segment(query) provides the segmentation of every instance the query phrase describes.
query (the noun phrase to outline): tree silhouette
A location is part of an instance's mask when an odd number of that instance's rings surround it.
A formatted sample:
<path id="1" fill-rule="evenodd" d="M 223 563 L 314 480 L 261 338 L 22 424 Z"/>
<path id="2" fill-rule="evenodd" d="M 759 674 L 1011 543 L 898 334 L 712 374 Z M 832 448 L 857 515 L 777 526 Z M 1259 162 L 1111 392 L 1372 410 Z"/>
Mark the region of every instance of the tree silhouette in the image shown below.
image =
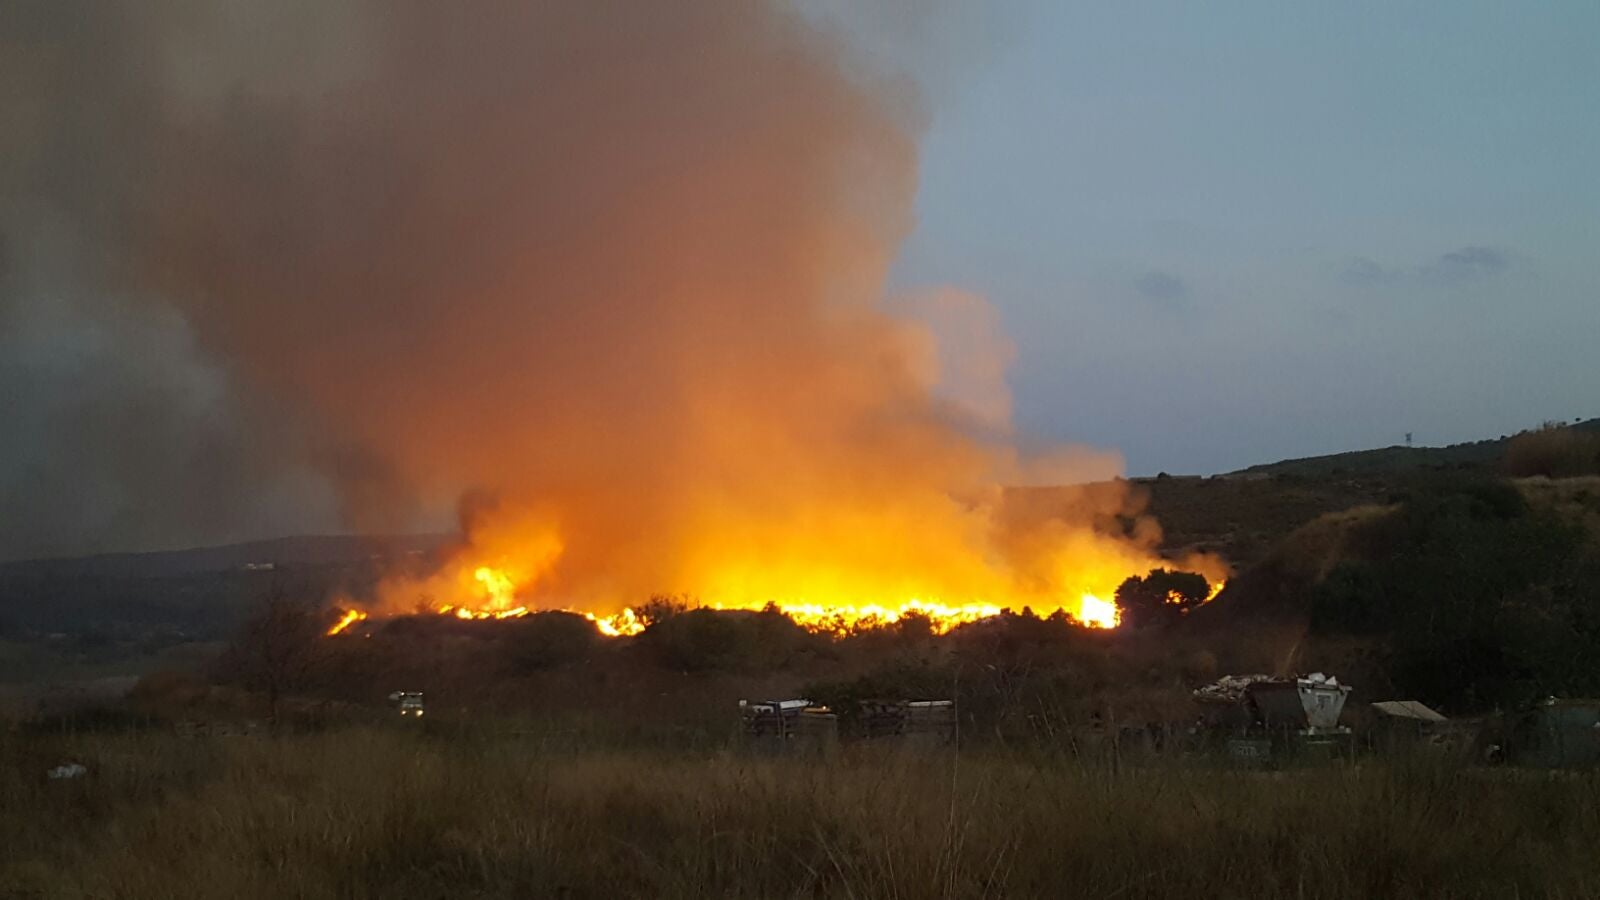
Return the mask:
<path id="1" fill-rule="evenodd" d="M 1204 602 L 1211 590 L 1207 579 L 1198 573 L 1158 568 L 1152 570 L 1145 576 L 1130 576 L 1117 589 L 1115 596 L 1123 625 L 1140 628 L 1168 624 L 1178 619 L 1190 609 Z"/>
<path id="2" fill-rule="evenodd" d="M 305 603 L 291 597 L 281 584 L 274 583 L 256 615 L 247 622 L 219 660 L 218 665 L 223 675 L 265 695 L 268 701 L 270 721 L 275 728 L 278 724 L 281 699 L 308 686 L 322 651 L 326 623 Z"/>

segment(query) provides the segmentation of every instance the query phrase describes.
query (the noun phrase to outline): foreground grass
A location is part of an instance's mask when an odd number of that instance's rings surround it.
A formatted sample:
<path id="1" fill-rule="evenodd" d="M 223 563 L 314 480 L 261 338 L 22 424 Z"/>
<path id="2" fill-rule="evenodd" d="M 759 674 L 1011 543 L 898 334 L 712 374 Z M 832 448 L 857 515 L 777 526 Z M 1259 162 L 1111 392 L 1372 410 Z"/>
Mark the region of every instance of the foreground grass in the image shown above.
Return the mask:
<path id="1" fill-rule="evenodd" d="M 1067 761 L 986 756 L 925 759 L 846 755 L 830 763 L 717 755 L 549 753 L 527 743 L 434 739 L 411 733 L 354 730 L 317 736 L 188 740 L 152 735 L 0 740 L 0 896 L 97 897 L 968 897 L 1600 897 L 1600 781 L 1593 777 L 1366 767 L 1269 775 L 1165 768 L 1090 770 Z M 43 769 L 70 757 L 90 765 L 92 776 L 71 782 L 46 782 Z"/>

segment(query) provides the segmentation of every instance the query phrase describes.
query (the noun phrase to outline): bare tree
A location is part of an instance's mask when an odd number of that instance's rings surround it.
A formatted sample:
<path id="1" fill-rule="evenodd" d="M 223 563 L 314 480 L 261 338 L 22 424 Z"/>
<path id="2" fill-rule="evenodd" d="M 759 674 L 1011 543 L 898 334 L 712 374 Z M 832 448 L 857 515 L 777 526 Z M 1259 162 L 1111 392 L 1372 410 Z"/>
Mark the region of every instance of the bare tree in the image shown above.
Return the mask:
<path id="1" fill-rule="evenodd" d="M 281 583 L 275 582 L 258 611 L 244 626 L 218 662 L 222 676 L 265 694 L 268 700 L 270 721 L 274 729 L 278 725 L 281 699 L 309 686 L 322 653 L 324 624 L 310 605 L 291 596 Z"/>

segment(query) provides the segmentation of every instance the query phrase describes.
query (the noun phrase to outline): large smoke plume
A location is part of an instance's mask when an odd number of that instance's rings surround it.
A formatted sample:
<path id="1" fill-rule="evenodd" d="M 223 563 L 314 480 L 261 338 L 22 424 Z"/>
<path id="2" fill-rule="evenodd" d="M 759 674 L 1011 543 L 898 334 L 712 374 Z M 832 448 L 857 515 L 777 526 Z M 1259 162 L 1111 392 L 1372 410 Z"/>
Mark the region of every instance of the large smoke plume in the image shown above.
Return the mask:
<path id="1" fill-rule="evenodd" d="M 667 590 L 747 597 L 780 585 L 971 595 L 1060 589 L 1064 554 L 1130 567 L 1148 561 L 1154 533 L 1107 536 L 1138 507 L 1120 487 L 1079 492 L 1074 505 L 1003 513 L 996 485 L 1063 475 L 1079 480 L 1115 473 L 1115 456 L 1072 453 L 1025 459 L 1014 450 L 1003 374 L 1010 350 L 983 301 L 951 290 L 898 301 L 891 316 L 882 296 L 886 269 L 910 222 L 921 111 L 906 83 L 859 64 L 840 37 L 783 5 L 748 0 L 597 3 L 191 5 L 25 4 L 6 8 L 4 58 L 4 184 L 6 340 L 27 350 L 0 371 L 8 391 L 60 418 L 64 431 L 8 436 L 0 470 L 8 507 L 56 522 L 42 543 L 21 527 L 0 536 L 5 555 L 56 550 L 76 524 L 90 542 L 157 543 L 281 525 L 290 511 L 331 518 L 325 487 L 350 528 L 414 528 L 418 515 L 456 504 L 476 555 L 509 566 L 530 591 L 594 606 Z M 83 508 L 114 495 L 122 520 L 101 522 Z"/>

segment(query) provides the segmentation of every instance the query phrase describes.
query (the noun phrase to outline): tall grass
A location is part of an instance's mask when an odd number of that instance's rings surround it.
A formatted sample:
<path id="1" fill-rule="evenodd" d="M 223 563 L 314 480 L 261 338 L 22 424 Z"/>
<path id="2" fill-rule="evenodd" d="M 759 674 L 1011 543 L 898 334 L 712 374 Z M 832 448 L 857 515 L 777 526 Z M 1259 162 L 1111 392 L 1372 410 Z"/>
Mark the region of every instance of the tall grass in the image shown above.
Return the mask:
<path id="1" fill-rule="evenodd" d="M 1600 434 L 1555 423 L 1547 423 L 1539 429 L 1520 433 L 1511 439 L 1506 448 L 1502 466 L 1506 473 L 1514 477 L 1544 476 L 1551 478 L 1564 478 L 1600 474 Z"/>
<path id="2" fill-rule="evenodd" d="M 1173 767 L 1101 769 L 1053 758 L 846 754 L 832 760 L 757 759 L 728 754 L 556 753 L 515 741 L 451 740 L 373 729 L 294 737 L 190 740 L 148 735 L 6 739 L 0 790 L 0 897 L 908 897 L 1030 896 L 1262 898 L 1600 896 L 1600 782 L 1592 777 L 1466 773 L 1434 767 L 1329 769 L 1281 773 L 1245 773 Z M 86 780 L 46 782 L 43 767 L 71 757 L 91 766 Z"/>

